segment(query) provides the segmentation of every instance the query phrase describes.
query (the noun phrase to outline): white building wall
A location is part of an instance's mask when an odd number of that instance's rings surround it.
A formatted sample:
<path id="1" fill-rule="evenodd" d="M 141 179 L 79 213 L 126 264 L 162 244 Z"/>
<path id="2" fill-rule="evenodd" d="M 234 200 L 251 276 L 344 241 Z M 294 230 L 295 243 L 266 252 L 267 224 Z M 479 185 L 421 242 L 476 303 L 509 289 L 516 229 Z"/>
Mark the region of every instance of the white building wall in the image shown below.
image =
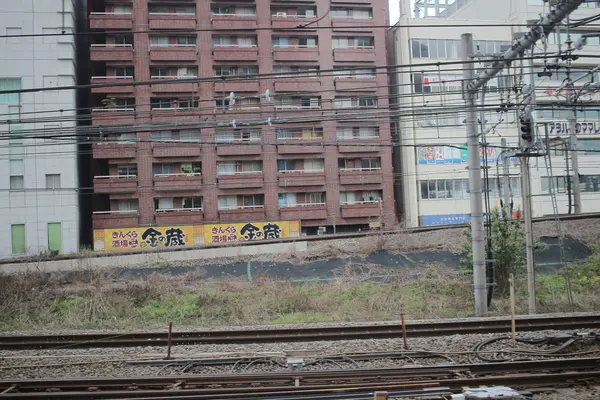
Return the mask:
<path id="1" fill-rule="evenodd" d="M 63 140 L 33 139 L 31 134 L 40 134 L 43 129 L 75 131 L 75 91 L 65 90 L 24 93 L 20 95 L 20 120 L 14 116 L 7 118 L 8 106 L 0 103 L 0 120 L 12 119 L 11 130 L 20 130 L 30 138 L 23 139 L 23 149 L 21 157 L 4 145 L 0 146 L 0 183 L 0 243 L 0 257 L 12 256 L 11 224 L 25 224 L 26 237 L 25 242 L 27 254 L 37 254 L 48 250 L 48 223 L 61 223 L 61 252 L 77 252 L 79 245 L 79 222 L 77 186 L 77 147 L 74 138 Z M 0 39 L 0 78 L 21 78 L 21 89 L 75 85 L 74 36 L 67 36 L 27 37 Z M 25 0 L 3 2 L 3 10 L 0 14 L 0 31 L 3 35 L 8 33 L 37 34 L 72 32 L 74 24 L 74 17 L 72 0 Z M 24 190 L 10 190 L 10 162 L 20 158 L 24 160 Z M 46 190 L 46 174 L 60 174 L 60 189 Z M 8 125 L 0 124 L 0 135 L 7 135 Z M 45 122 L 27 122 L 44 117 Z"/>
<path id="2" fill-rule="evenodd" d="M 401 0 L 399 26 L 390 30 L 390 64 L 414 65 L 410 68 L 401 70 L 393 76 L 392 81 L 396 87 L 397 105 L 400 113 L 415 110 L 417 114 L 445 103 L 449 109 L 463 104 L 461 94 L 437 95 L 432 93 L 416 94 L 411 83 L 411 73 L 423 73 L 435 76 L 438 71 L 437 66 L 423 66 L 422 64 L 457 60 L 448 59 L 412 58 L 411 39 L 460 39 L 461 33 L 473 33 L 475 41 L 498 41 L 511 42 L 515 28 L 498 26 L 477 27 L 472 25 L 496 24 L 506 22 L 523 23 L 530 19 L 538 19 L 544 7 L 532 5 L 535 0 L 499 1 L 493 0 L 461 0 L 463 5 L 448 18 L 435 17 L 414 19 L 409 0 Z M 425 180 L 468 179 L 467 164 L 419 164 L 414 146 L 460 145 L 466 143 L 466 129 L 464 125 L 453 127 L 438 127 L 428 126 L 428 116 L 411 117 L 404 115 L 396 121 L 400 131 L 400 149 L 397 153 L 396 164 L 402 166 L 399 178 L 403 184 L 400 201 L 405 225 L 412 227 L 422 225 L 425 217 L 429 222 L 442 219 L 440 216 L 469 214 L 470 206 L 468 199 L 423 199 L 421 195 L 420 182 Z M 547 176 L 544 158 L 531 160 L 531 166 L 534 217 L 553 213 L 551 198 L 542 191 L 542 178 Z M 494 134 L 488 135 L 488 142 L 499 147 L 501 138 L 505 138 L 510 146 L 517 145 L 520 136 L 515 113 L 504 115 L 505 123 L 498 126 Z M 600 155 L 580 155 L 580 175 L 600 175 Z M 600 193 L 582 193 L 583 212 L 600 212 Z M 566 175 L 564 158 L 553 157 L 553 176 Z M 573 18 L 582 18 L 592 16 L 599 9 L 585 7 L 575 13 Z M 567 196 L 561 193 L 557 196 L 559 213 L 568 213 Z M 446 72 L 453 68 L 458 70 L 462 68 L 461 64 L 439 66 L 440 74 L 462 74 L 462 71 Z M 514 209 L 521 209 L 520 187 L 517 187 L 513 199 Z M 486 94 L 486 104 L 497 104 L 502 101 L 497 94 Z M 600 54 L 600 46 L 590 45 L 585 48 L 585 53 Z M 510 174 L 516 178 L 520 172 L 518 165 L 511 163 Z M 546 98 L 538 96 L 538 104 L 556 102 L 556 98 Z M 492 162 L 489 174 L 490 178 L 496 178 L 496 162 Z M 501 203 L 499 197 L 491 197 L 491 207 L 498 207 Z M 591 58 L 586 59 L 582 57 L 576 62 L 589 67 Z M 541 82 L 540 86 L 557 85 L 561 82 Z M 450 218 L 451 222 L 460 222 L 460 218 Z M 431 27 L 444 24 L 460 26 Z M 493 112 L 488 112 L 485 117 L 491 119 Z M 417 25 L 430 25 L 423 28 Z M 500 174 L 503 168 L 499 165 Z M 600 120 L 596 126 L 600 127 Z"/>

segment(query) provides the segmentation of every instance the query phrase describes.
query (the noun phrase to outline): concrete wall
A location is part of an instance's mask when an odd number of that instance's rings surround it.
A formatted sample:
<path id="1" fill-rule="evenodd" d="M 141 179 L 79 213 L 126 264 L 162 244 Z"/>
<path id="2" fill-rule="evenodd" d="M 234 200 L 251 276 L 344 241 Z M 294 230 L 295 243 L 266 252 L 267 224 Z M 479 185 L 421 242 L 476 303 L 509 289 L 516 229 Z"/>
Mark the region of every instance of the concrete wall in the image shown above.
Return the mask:
<path id="1" fill-rule="evenodd" d="M 43 272 L 72 271 L 103 268 L 150 267 L 160 266 L 166 263 L 191 262 L 195 260 L 240 257 L 264 254 L 288 254 L 296 252 L 302 252 L 307 250 L 307 242 L 303 241 L 291 242 L 250 246 L 230 247 L 223 247 L 173 252 L 145 253 L 130 255 L 51 261 L 5 264 L 0 266 L 0 273 L 13 273 L 39 271 Z"/>

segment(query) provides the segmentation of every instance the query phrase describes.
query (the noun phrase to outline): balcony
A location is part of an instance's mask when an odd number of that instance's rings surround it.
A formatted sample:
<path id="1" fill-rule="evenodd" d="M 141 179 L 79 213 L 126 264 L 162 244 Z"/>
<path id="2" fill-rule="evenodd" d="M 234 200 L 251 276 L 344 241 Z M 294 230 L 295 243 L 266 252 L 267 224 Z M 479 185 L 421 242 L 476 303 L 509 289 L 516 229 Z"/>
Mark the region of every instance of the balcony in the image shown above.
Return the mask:
<path id="1" fill-rule="evenodd" d="M 376 77 L 374 74 L 373 76 L 355 77 L 335 77 L 335 89 L 340 91 L 345 90 L 352 90 L 373 91 L 377 91 L 377 86 Z"/>
<path id="2" fill-rule="evenodd" d="M 331 3 L 334 4 L 339 4 L 343 5 L 350 4 L 357 4 L 370 5 L 372 4 L 372 0 L 331 0 Z"/>
<path id="3" fill-rule="evenodd" d="M 212 14 L 211 19 L 213 29 L 231 29 L 233 26 L 236 29 L 256 29 L 257 25 L 257 16 L 254 14 Z"/>
<path id="4" fill-rule="evenodd" d="M 99 229 L 124 228 L 136 227 L 139 223 L 139 218 L 138 211 L 99 211 L 93 212 L 93 229 Z"/>
<path id="5" fill-rule="evenodd" d="M 157 225 L 186 225 L 204 222 L 204 213 L 202 208 L 185 208 L 183 209 L 164 209 L 155 211 L 155 220 Z"/>
<path id="6" fill-rule="evenodd" d="M 369 62 L 373 63 L 377 60 L 375 58 L 376 56 L 375 49 L 372 47 L 361 47 L 357 48 L 349 48 L 335 49 L 333 50 L 335 62 Z"/>
<path id="7" fill-rule="evenodd" d="M 94 193 L 133 193 L 137 191 L 137 175 L 122 175 L 120 176 L 98 176 L 94 177 Z"/>
<path id="8" fill-rule="evenodd" d="M 221 45 L 213 48 L 213 56 L 215 61 L 258 61 L 258 50 L 256 46 L 248 47 L 240 47 L 236 45 L 224 46 L 226 45 Z"/>
<path id="9" fill-rule="evenodd" d="M 252 80 L 234 79 L 232 80 L 226 80 L 222 82 L 214 82 L 214 90 L 216 93 L 223 92 L 227 93 L 234 92 L 260 92 L 260 86 L 258 80 Z"/>
<path id="10" fill-rule="evenodd" d="M 91 79 L 91 85 L 106 85 L 108 86 L 94 88 L 93 86 L 90 92 L 95 93 L 106 93 L 110 94 L 127 93 L 134 93 L 134 86 L 109 86 L 107 85 L 118 84 L 133 83 L 135 77 L 131 76 L 92 76 Z"/>
<path id="11" fill-rule="evenodd" d="M 327 209 L 325 203 L 314 203 L 312 204 L 298 204 L 290 206 L 280 208 L 280 216 L 282 220 L 304 220 L 327 219 Z"/>
<path id="12" fill-rule="evenodd" d="M 285 143 L 279 144 L 277 145 L 277 149 L 279 154 L 316 154 L 321 153 L 325 150 L 322 141 L 303 141 L 300 139 L 298 140 L 286 140 Z"/>
<path id="13" fill-rule="evenodd" d="M 358 168 L 354 169 L 340 169 L 340 183 L 344 185 L 351 185 L 355 184 L 359 185 L 374 184 L 381 184 L 383 180 L 382 170 L 379 168 L 367 169 L 363 169 Z"/>
<path id="14" fill-rule="evenodd" d="M 280 172 L 278 179 L 279 183 L 279 187 L 295 187 L 318 186 L 324 186 L 326 181 L 325 175 L 325 171 L 287 171 L 285 172 Z"/>
<path id="15" fill-rule="evenodd" d="M 91 61 L 126 61 L 133 62 L 133 46 L 130 44 L 124 44 L 120 45 L 114 44 L 92 44 L 90 48 L 90 57 Z"/>
<path id="16" fill-rule="evenodd" d="M 193 93 L 196 88 L 196 84 L 192 82 L 172 83 L 161 83 L 161 80 L 172 80 L 183 79 L 192 80 L 198 77 L 190 76 L 152 76 L 151 78 L 153 82 L 157 82 L 151 84 L 151 89 L 153 93 Z"/>
<path id="17" fill-rule="evenodd" d="M 272 16 L 272 20 L 271 24 L 274 29 L 285 29 L 296 28 L 300 25 L 310 23 L 316 20 L 316 17 L 309 17 L 301 15 L 291 15 L 280 13 Z"/>
<path id="18" fill-rule="evenodd" d="M 150 61 L 197 61 L 197 50 L 196 45 L 166 45 L 164 46 L 150 46 Z"/>
<path id="19" fill-rule="evenodd" d="M 342 218 L 356 218 L 375 217 L 379 217 L 380 213 L 380 207 L 379 202 L 356 202 L 358 203 L 346 204 L 342 204 L 341 208 Z"/>
<path id="20" fill-rule="evenodd" d="M 97 143 L 93 145 L 93 159 L 131 159 L 136 158 L 136 142 L 116 143 L 112 143 Z"/>
<path id="21" fill-rule="evenodd" d="M 217 155 L 222 156 L 229 156 L 252 155 L 262 155 L 262 146 L 258 140 L 258 144 L 248 144 L 253 142 L 244 141 L 238 144 L 229 142 L 225 143 L 217 143 Z"/>
<path id="22" fill-rule="evenodd" d="M 219 218 L 221 222 L 237 222 L 256 221 L 260 221 L 265 219 L 265 213 L 264 206 L 250 206 L 252 207 L 247 207 L 225 210 L 219 210 Z"/>
<path id="23" fill-rule="evenodd" d="M 201 154 L 201 145 L 194 143 L 164 143 L 156 142 L 152 144 L 152 150 L 153 156 L 157 158 L 180 157 L 199 157 Z"/>
<path id="24" fill-rule="evenodd" d="M 321 80 L 317 77 L 312 78 L 276 78 L 275 83 L 275 92 L 306 92 L 321 91 Z"/>
<path id="25" fill-rule="evenodd" d="M 149 28 L 152 29 L 189 30 L 196 29 L 197 23 L 195 13 L 171 13 L 149 12 Z"/>
<path id="26" fill-rule="evenodd" d="M 353 32 L 355 28 L 369 28 L 371 31 L 374 24 L 373 18 L 366 18 L 362 19 L 356 18 L 332 18 L 332 25 L 334 31 L 344 30 L 348 30 L 347 27 L 351 25 Z M 347 2 L 351 4 L 351 1 Z"/>
<path id="27" fill-rule="evenodd" d="M 275 61 L 290 61 L 292 60 L 302 62 L 308 62 L 312 61 L 315 62 L 319 60 L 319 51 L 318 47 L 312 47 L 310 48 L 298 46 L 294 47 L 293 46 L 289 46 L 284 48 L 273 48 L 273 56 Z"/>
<path id="28" fill-rule="evenodd" d="M 380 138 L 364 138 L 358 138 L 356 139 L 342 140 L 338 140 L 338 151 L 341 153 L 367 153 L 371 152 L 375 153 L 380 151 L 382 148 L 382 144 Z"/>
<path id="29" fill-rule="evenodd" d="M 133 25 L 133 14 L 131 13 L 98 12 L 91 12 L 89 16 L 89 25 L 91 29 L 117 30 L 124 29 L 131 30 Z"/>
<path id="30" fill-rule="evenodd" d="M 183 191 L 200 191 L 203 182 L 202 175 L 198 173 L 198 174 L 187 173 L 187 174 L 182 173 L 180 174 L 164 174 L 154 175 L 153 180 L 154 186 L 154 190 L 158 192 L 162 191 L 166 192 L 170 191 L 174 192 Z"/>
<path id="31" fill-rule="evenodd" d="M 263 172 L 249 172 L 247 173 L 238 173 L 230 175 L 218 175 L 218 189 L 233 189 L 256 188 L 262 188 L 264 184 Z"/>
<path id="32" fill-rule="evenodd" d="M 124 108 L 96 108 L 92 109 L 92 121 L 93 125 L 100 125 L 133 124 L 135 121 L 135 109 L 123 107 Z"/>

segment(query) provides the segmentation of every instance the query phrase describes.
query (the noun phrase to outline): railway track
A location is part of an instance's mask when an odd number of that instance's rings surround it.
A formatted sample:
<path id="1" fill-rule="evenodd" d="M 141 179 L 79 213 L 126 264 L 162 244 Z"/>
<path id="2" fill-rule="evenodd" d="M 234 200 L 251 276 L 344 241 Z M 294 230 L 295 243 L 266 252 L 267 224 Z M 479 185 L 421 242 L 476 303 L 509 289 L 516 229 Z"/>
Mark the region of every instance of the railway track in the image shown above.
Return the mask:
<path id="1" fill-rule="evenodd" d="M 452 365 L 425 367 L 322 371 L 305 372 L 301 371 L 275 373 L 215 375 L 188 375 L 161 377 L 110 378 L 11 380 L 0 381 L 0 399 L 146 399 L 150 400 L 179 398 L 184 399 L 216 399 L 317 398 L 327 395 L 338 396 L 342 394 L 357 394 L 379 390 L 410 392 L 429 391 L 460 391 L 464 386 L 475 387 L 483 385 L 503 385 L 524 387 L 593 381 L 600 382 L 600 358 L 554 360 L 482 364 Z"/>
<path id="2" fill-rule="evenodd" d="M 397 338 L 402 336 L 402 326 L 398 324 L 368 324 L 362 325 L 327 327 L 306 327 L 282 329 L 275 327 L 267 329 L 226 331 L 176 332 L 172 334 L 172 345 L 229 344 L 291 342 Z M 149 333 L 101 334 L 56 335 L 42 336 L 0 336 L 0 350 L 7 350 L 63 348 L 120 347 L 149 346 L 167 346 L 169 339 L 167 333 Z M 510 331 L 511 321 L 507 318 L 495 318 L 491 319 L 475 319 L 459 321 L 407 323 L 406 328 L 409 337 L 427 337 L 469 334 L 504 333 Z M 516 319 L 517 331 L 600 329 L 600 314 L 523 317 Z"/>

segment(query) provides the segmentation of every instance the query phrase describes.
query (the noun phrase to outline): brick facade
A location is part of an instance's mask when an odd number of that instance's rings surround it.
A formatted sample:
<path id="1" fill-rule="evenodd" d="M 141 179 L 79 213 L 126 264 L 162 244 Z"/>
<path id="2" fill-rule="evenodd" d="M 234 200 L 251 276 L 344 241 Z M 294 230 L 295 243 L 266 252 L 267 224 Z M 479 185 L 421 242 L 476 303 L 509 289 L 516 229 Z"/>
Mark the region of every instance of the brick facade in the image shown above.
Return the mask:
<path id="1" fill-rule="evenodd" d="M 380 213 L 387 228 L 397 226 L 394 203 L 391 137 L 389 118 L 384 117 L 388 104 L 388 78 L 383 69 L 377 69 L 377 74 L 367 79 L 336 77 L 329 71 L 314 77 L 285 77 L 174 84 L 155 84 L 121 88 L 117 90 L 95 88 L 96 108 L 100 98 L 135 98 L 135 110 L 101 110 L 93 113 L 93 123 L 104 127 L 106 132 L 117 131 L 116 127 L 135 123 L 137 142 L 133 144 L 96 144 L 94 150 L 95 175 L 109 175 L 98 171 L 109 171 L 108 165 L 137 164 L 137 189 L 131 198 L 138 200 L 137 224 L 143 226 L 185 223 L 189 221 L 230 222 L 300 219 L 303 227 L 365 225 L 379 219 Z M 91 49 L 92 71 L 101 71 L 108 66 L 134 66 L 134 81 L 151 81 L 151 67 L 196 67 L 198 77 L 212 77 L 216 66 L 257 66 L 260 75 L 273 73 L 274 66 L 317 67 L 322 71 L 342 67 L 370 69 L 387 64 L 385 29 L 370 27 L 388 25 L 388 0 L 318 0 L 291 4 L 287 1 L 261 0 L 232 3 L 202 0 L 176 2 L 195 7 L 195 16 L 150 15 L 148 1 L 113 1 L 109 3 L 131 5 L 131 25 L 127 17 L 107 18 L 104 12 L 109 8 L 103 0 L 90 0 L 90 25 L 98 34 L 130 25 L 134 31 L 131 47 L 105 48 L 102 35 L 95 36 Z M 292 120 L 297 122 L 263 124 L 247 128 L 260 131 L 260 142 L 229 144 L 214 140 L 218 122 L 242 121 L 258 121 L 266 118 Z M 201 163 L 201 176 L 188 185 L 180 185 L 176 193 L 169 192 L 168 176 L 157 180 L 153 172 L 153 163 Z M 151 132 L 158 124 L 196 124 L 198 144 L 156 143 Z M 155 197 L 201 197 L 203 210 L 187 220 L 182 212 L 156 214 Z M 240 33 L 233 31 L 229 36 L 256 36 L 256 47 L 245 48 L 225 47 L 213 48 L 213 36 L 228 36 L 227 32 L 206 30 L 217 28 L 273 28 Z M 280 209 L 279 193 L 318 192 L 325 193 L 324 205 Z M 211 99 L 226 97 L 232 90 L 238 97 L 256 97 L 269 89 L 272 99 L 260 98 L 260 107 L 230 110 L 218 109 Z M 264 194 L 264 208 L 254 209 L 219 210 L 218 196 L 235 196 Z M 150 37 L 161 34 L 160 29 L 176 29 L 183 31 L 167 36 L 197 36 L 195 47 L 168 46 L 150 49 Z M 217 176 L 217 162 L 245 161 L 262 161 L 262 173 Z M 122 192 L 105 194 L 112 187 L 121 187 L 111 180 L 96 180 L 95 210 L 107 212 L 115 200 L 125 198 Z M 278 170 L 279 160 L 324 160 L 323 172 L 281 174 Z M 340 191 L 382 191 L 381 211 L 378 204 L 340 205 Z M 167 98 L 200 98 L 197 108 L 190 110 L 151 110 L 151 100 Z M 381 169 L 363 171 L 341 171 L 337 159 L 348 157 L 379 159 Z M 334 109 L 334 98 L 343 97 L 377 97 L 378 109 Z M 292 38 L 316 38 L 317 48 L 287 47 L 283 49 L 273 49 L 272 36 L 288 36 Z M 332 36 L 372 38 L 373 48 L 332 49 Z M 323 133 L 322 138 L 278 140 L 277 129 L 315 128 Z M 330 7 L 371 9 L 372 19 L 337 18 L 333 21 L 328 11 Z M 278 96 L 321 98 L 320 108 L 304 107 L 277 107 Z M 379 137 L 338 140 L 338 131 L 344 128 L 370 127 L 378 129 Z M 229 4 L 254 8 L 257 16 L 211 15 L 211 8 Z M 94 227 L 129 227 L 134 222 L 130 215 L 122 219 L 99 214 L 94 216 Z M 276 15 L 275 9 L 314 8 L 315 18 Z M 308 26 L 296 32 L 278 31 L 278 27 L 316 21 L 314 25 L 333 29 L 312 29 Z M 378 118 L 351 120 L 369 113 L 379 114 Z M 150 5 L 169 6 L 172 2 L 153 1 Z M 173 176 L 175 189 L 182 178 Z"/>

